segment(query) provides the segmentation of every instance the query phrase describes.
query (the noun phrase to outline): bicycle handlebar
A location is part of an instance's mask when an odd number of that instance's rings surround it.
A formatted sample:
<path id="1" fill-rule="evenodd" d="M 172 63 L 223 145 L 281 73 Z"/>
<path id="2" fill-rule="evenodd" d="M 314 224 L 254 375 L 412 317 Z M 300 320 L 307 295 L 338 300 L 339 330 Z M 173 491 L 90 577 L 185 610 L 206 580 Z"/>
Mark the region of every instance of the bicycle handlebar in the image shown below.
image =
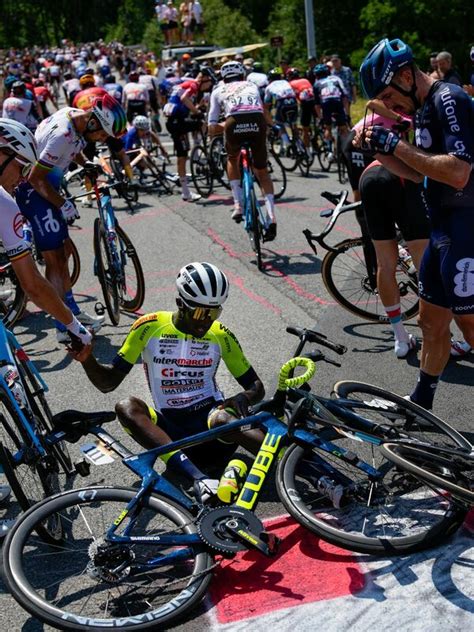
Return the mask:
<path id="1" fill-rule="evenodd" d="M 279 374 L 277 390 L 281 392 L 287 390 L 285 389 L 291 387 L 295 388 L 301 386 L 312 378 L 316 369 L 316 365 L 311 359 L 302 357 L 295 357 L 286 362 L 281 368 Z M 302 375 L 295 377 L 289 377 L 290 373 L 298 366 L 302 366 L 306 368 L 306 370 Z"/>
<path id="2" fill-rule="evenodd" d="M 293 327 L 286 327 L 286 332 L 299 337 L 302 342 L 308 342 L 320 344 L 333 351 L 339 355 L 343 355 L 347 350 L 346 346 L 334 343 L 327 339 L 327 336 L 313 330 Z"/>

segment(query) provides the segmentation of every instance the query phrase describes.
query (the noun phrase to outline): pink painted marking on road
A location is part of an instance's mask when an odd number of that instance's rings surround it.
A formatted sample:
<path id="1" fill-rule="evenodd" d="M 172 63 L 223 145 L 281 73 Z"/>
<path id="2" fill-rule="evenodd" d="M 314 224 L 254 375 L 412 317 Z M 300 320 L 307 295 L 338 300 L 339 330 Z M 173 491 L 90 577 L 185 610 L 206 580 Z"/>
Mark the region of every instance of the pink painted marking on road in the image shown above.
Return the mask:
<path id="1" fill-rule="evenodd" d="M 224 241 L 215 231 L 208 227 L 207 233 L 210 238 L 216 243 L 223 248 L 226 253 L 233 258 L 237 258 L 238 259 L 242 258 L 242 253 L 239 253 L 232 248 L 230 244 Z"/>
<path id="2" fill-rule="evenodd" d="M 354 555 L 319 539 L 287 516 L 265 520 L 265 527 L 283 540 L 278 555 L 274 558 L 267 558 L 255 551 L 249 551 L 238 553 L 234 560 L 224 560 L 215 572 L 217 580 L 212 582 L 210 592 L 212 601 L 216 607 L 218 623 L 230 623 L 284 609 L 358 593 L 364 588 L 365 583 L 363 570 L 358 564 Z"/>
<path id="3" fill-rule="evenodd" d="M 316 303 L 323 305 L 327 305 L 334 304 L 334 302 L 328 301 L 306 290 L 292 278 L 290 277 L 283 271 L 273 267 L 270 263 L 265 263 L 265 269 L 274 273 L 278 276 L 282 278 L 285 283 L 292 289 L 293 289 L 296 294 Z"/>
<path id="4" fill-rule="evenodd" d="M 281 314 L 281 309 L 273 304 L 269 301 L 263 297 L 257 294 L 251 290 L 245 287 L 244 280 L 240 277 L 233 274 L 233 273 L 228 272 L 226 273 L 230 280 L 233 285 L 237 287 L 249 298 L 253 301 L 258 303 L 267 309 L 277 314 Z"/>

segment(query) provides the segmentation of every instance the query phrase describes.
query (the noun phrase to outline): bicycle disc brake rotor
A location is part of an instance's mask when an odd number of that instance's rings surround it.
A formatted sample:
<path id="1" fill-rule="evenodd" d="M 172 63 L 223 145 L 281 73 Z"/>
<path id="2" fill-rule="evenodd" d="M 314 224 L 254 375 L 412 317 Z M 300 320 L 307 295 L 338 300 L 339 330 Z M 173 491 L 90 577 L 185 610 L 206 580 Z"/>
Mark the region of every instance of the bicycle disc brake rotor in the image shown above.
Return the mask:
<path id="1" fill-rule="evenodd" d="M 239 551 L 248 550 L 249 546 L 243 542 L 239 540 L 227 529 L 227 525 L 257 534 L 260 534 L 264 529 L 260 520 L 249 510 L 233 507 L 219 507 L 205 514 L 198 525 L 198 531 L 201 537 L 206 544 L 213 549 L 223 553 L 235 553 Z"/>
<path id="2" fill-rule="evenodd" d="M 89 554 L 90 560 L 87 566 L 87 573 L 92 577 L 110 583 L 118 583 L 130 574 L 130 564 L 133 560 L 135 556 L 130 547 L 121 546 L 116 544 L 108 543 L 102 538 L 91 543 L 89 547 Z"/>

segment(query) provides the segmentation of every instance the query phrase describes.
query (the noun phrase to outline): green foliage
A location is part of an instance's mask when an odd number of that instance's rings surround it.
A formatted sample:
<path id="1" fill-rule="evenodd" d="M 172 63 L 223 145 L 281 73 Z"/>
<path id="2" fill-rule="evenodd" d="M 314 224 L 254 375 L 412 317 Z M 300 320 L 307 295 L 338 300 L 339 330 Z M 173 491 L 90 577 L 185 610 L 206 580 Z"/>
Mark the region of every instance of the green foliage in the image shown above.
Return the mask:
<path id="1" fill-rule="evenodd" d="M 258 34 L 252 27 L 250 20 L 237 10 L 234 10 L 229 7 L 221 0 L 207 0 L 202 2 L 205 21 L 206 35 L 207 41 L 222 47 L 230 47 L 257 42 L 259 38 Z"/>
<path id="2" fill-rule="evenodd" d="M 152 19 L 154 20 L 149 21 L 144 31 L 141 41 L 146 47 L 149 50 L 154 52 L 159 57 L 162 49 L 164 45 L 164 38 L 162 32 L 156 19 Z"/>

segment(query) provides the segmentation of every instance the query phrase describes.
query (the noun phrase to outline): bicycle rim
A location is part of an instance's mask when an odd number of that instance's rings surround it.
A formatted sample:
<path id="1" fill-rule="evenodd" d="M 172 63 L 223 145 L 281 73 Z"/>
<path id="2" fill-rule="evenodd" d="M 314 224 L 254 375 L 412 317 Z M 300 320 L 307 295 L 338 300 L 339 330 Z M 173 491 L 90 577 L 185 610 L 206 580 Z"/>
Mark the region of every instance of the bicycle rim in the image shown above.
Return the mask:
<path id="1" fill-rule="evenodd" d="M 376 289 L 372 289 L 363 252 L 364 240 L 360 238 L 344 240 L 336 246 L 335 252 L 329 251 L 323 259 L 321 274 L 326 288 L 333 298 L 343 307 L 355 315 L 366 320 L 383 323 L 387 323 L 388 319 L 385 309 Z M 396 277 L 399 285 L 409 280 L 410 284 L 404 296 L 400 297 L 402 320 L 408 320 L 414 317 L 418 312 L 418 297 L 406 272 L 402 267 L 397 266 Z"/>
<path id="2" fill-rule="evenodd" d="M 4 548 L 5 577 L 11 593 L 23 607 L 40 620 L 62 629 L 91 631 L 111 628 L 125 630 L 156 630 L 182 616 L 203 598 L 211 578 L 211 557 L 198 545 L 179 546 L 152 544 L 123 544 L 111 552 L 105 534 L 123 511 L 126 505 L 136 494 L 136 490 L 104 488 L 88 488 L 65 493 L 39 505 L 25 515 L 10 533 Z M 131 525 L 129 518 L 124 519 L 117 532 L 122 535 L 126 526 L 130 528 L 128 535 L 142 537 L 166 533 L 193 534 L 197 532 L 190 515 L 177 505 L 158 497 L 145 498 Z M 35 535 L 35 525 L 53 512 L 59 513 L 69 535 L 59 546 L 46 548 Z M 144 566 L 157 557 L 162 557 L 160 566 Z M 120 571 L 113 571 L 119 567 L 117 561 L 123 565 Z"/>
<path id="3" fill-rule="evenodd" d="M 209 148 L 209 158 L 212 174 L 218 181 L 223 186 L 230 191 L 230 184 L 227 173 L 227 153 L 224 144 L 223 137 L 217 136 L 212 139 Z"/>
<path id="4" fill-rule="evenodd" d="M 353 465 L 319 448 L 307 449 L 294 445 L 288 449 L 279 466 L 277 474 L 277 486 L 281 501 L 293 517 L 307 528 L 335 545 L 362 553 L 392 555 L 409 553 L 430 547 L 442 541 L 462 524 L 466 511 L 457 508 L 446 496 L 435 491 L 429 486 L 408 474 L 399 472 L 382 454 L 380 448 L 372 444 L 340 439 L 334 443 L 348 449 L 380 472 L 380 476 L 376 482 Z M 345 499 L 343 506 L 339 508 L 321 488 L 320 483 L 322 477 L 342 486 Z"/>
<path id="5" fill-rule="evenodd" d="M 113 325 L 118 325 L 120 318 L 120 308 L 117 278 L 114 267 L 111 250 L 109 245 L 105 231 L 99 219 L 96 217 L 94 225 L 94 250 L 97 274 L 102 290 L 105 305 L 110 319 Z"/>
<path id="6" fill-rule="evenodd" d="M 28 299 L 20 284 L 12 267 L 10 265 L 0 273 L 0 319 L 3 323 L 5 327 L 10 328 L 22 317 L 27 305 Z M 3 259 L 3 254 L 1 263 L 7 263 L 7 258 Z"/>
<path id="7" fill-rule="evenodd" d="M 145 297 L 145 280 L 140 260 L 136 250 L 128 236 L 122 228 L 117 224 L 116 229 L 119 246 L 119 255 L 121 262 L 123 273 L 123 284 L 122 282 L 119 289 L 120 299 L 120 307 L 123 311 L 134 313 L 142 307 Z"/>
<path id="8" fill-rule="evenodd" d="M 190 159 L 191 173 L 193 184 L 197 192 L 203 197 L 207 198 L 211 194 L 213 187 L 213 180 L 208 158 L 205 150 L 202 146 L 198 145 L 193 148 Z"/>
<path id="9" fill-rule="evenodd" d="M 81 267 L 80 257 L 77 248 L 71 238 L 69 241 L 70 245 L 70 251 L 68 257 L 68 266 L 71 285 L 73 287 L 77 281 L 80 275 Z"/>
<path id="10" fill-rule="evenodd" d="M 474 506 L 474 459 L 468 455 L 444 453 L 437 448 L 400 443 L 384 443 L 381 448 L 384 455 L 397 466 L 432 485 L 449 492 L 456 498 L 470 506 Z"/>
<path id="11" fill-rule="evenodd" d="M 273 184 L 274 190 L 274 199 L 280 199 L 284 195 L 287 185 L 287 177 L 286 172 L 279 158 L 270 150 L 267 160 L 267 168 Z"/>

